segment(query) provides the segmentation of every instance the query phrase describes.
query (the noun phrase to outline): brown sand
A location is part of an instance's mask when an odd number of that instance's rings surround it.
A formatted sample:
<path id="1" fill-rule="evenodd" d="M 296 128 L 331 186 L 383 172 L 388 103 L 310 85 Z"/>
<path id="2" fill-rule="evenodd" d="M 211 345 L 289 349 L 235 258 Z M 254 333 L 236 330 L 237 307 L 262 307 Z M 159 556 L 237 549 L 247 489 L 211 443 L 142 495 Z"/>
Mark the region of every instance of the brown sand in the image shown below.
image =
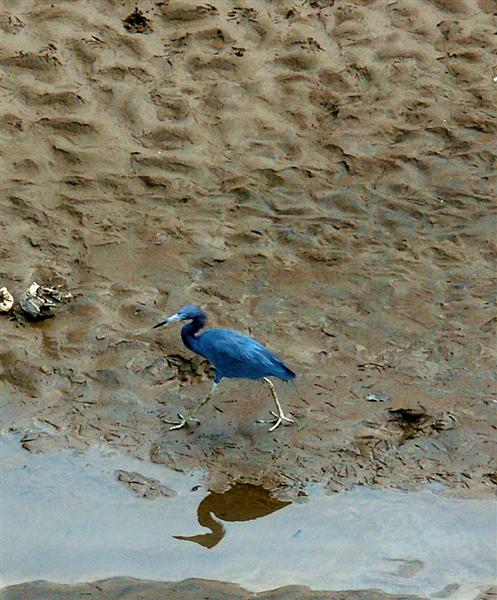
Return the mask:
<path id="1" fill-rule="evenodd" d="M 149 582 L 128 578 L 116 578 L 107 580 L 71 586 L 39 582 L 9 587 L 5 594 L 5 600 L 26 600 L 26 598 L 35 598 L 39 600 L 68 600 L 75 598 L 106 600 L 156 600 L 160 599 L 179 600 L 186 598 L 193 600 L 424 600 L 417 596 L 410 595 L 394 596 L 376 590 L 335 592 L 311 591 L 307 586 L 287 586 L 273 590 L 257 593 L 251 593 L 235 584 L 196 579 L 191 579 L 180 582 Z"/>
<path id="2" fill-rule="evenodd" d="M 150 582 L 129 578 L 114 578 L 85 584 L 64 585 L 41 582 L 27 583 L 9 587 L 4 593 L 4 600 L 65 600 L 80 599 L 78 598 L 106 600 L 182 600 L 186 597 L 190 600 L 424 600 L 420 597 L 408 594 L 392 595 L 375 590 L 330 592 L 326 591 L 313 591 L 305 586 L 287 586 L 272 590 L 256 593 L 251 593 L 236 584 L 197 579 L 190 579 L 179 582 Z M 493 587 L 482 592 L 475 600 L 493 600 L 497 592 L 497 588 Z M 450 597 L 452 591 L 448 590 L 446 596 L 443 591 L 437 597 Z"/>
<path id="3" fill-rule="evenodd" d="M 321 591 L 311 591 L 307 586 L 287 586 L 273 590 L 257 593 L 251 593 L 235 584 L 196 579 L 191 579 L 180 582 L 148 582 L 130 578 L 115 578 L 96 582 L 71 586 L 38 582 L 8 587 L 4 596 L 5 600 L 23 600 L 35 598 L 39 600 L 68 600 L 79 598 L 105 600 L 179 600 L 186 598 L 193 600 L 424 600 L 417 596 L 410 595 L 394 596 L 376 590 L 331 592 Z"/>
<path id="4" fill-rule="evenodd" d="M 495 3 L 491 0 L 321 0 L 293 2 L 139 2 L 145 21 L 123 20 L 133 12 L 135 2 L 99 1 L 4 1 L 0 16 L 2 163 L 0 279 L 17 297 L 30 283 L 61 284 L 78 295 L 52 319 L 37 323 L 2 316 L 1 377 L 4 428 L 25 431 L 24 447 L 34 452 L 105 442 L 178 469 L 205 466 L 211 488 L 220 491 L 234 481 L 260 483 L 290 498 L 311 478 L 338 490 L 361 484 L 412 488 L 435 480 L 471 494 L 491 493 L 497 484 L 496 439 L 496 245 L 497 215 L 496 162 Z M 177 328 L 152 332 L 150 326 L 188 301 L 204 305 L 212 323 L 249 332 L 283 356 L 299 375 L 296 391 L 280 385 L 282 399 L 299 424 L 269 434 L 254 420 L 266 416 L 272 401 L 262 385 L 228 381 L 217 399 L 205 408 L 201 427 L 170 433 L 159 417 L 190 407 L 209 387 L 210 370 L 182 346 Z M 372 392 L 391 395 L 390 402 L 367 402 L 363 397 Z"/>

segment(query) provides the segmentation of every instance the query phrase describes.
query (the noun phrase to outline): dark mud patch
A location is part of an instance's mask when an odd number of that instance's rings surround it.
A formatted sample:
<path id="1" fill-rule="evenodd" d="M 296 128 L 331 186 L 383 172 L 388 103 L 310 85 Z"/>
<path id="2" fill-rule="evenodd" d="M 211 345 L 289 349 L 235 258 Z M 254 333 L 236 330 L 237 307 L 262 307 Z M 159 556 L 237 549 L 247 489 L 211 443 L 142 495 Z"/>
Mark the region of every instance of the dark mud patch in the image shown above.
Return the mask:
<path id="1" fill-rule="evenodd" d="M 130 33 L 149 33 L 152 31 L 151 22 L 139 8 L 135 7 L 134 11 L 123 20 L 123 24 L 125 29 Z"/>

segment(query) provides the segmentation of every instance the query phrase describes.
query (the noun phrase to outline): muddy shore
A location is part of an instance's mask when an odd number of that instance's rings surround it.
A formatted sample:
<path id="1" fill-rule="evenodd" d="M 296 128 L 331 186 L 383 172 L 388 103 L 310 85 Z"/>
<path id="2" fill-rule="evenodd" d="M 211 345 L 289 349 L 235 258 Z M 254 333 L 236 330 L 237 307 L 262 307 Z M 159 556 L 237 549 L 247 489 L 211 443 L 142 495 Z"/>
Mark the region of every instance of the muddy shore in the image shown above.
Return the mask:
<path id="1" fill-rule="evenodd" d="M 51 584 L 41 582 L 11 586 L 5 593 L 5 600 L 24 600 L 29 597 L 39 600 L 62 600 L 85 597 L 90 599 L 107 600 L 121 599 L 126 600 L 155 600 L 160 597 L 170 600 L 181 600 L 186 597 L 192 600 L 427 600 L 426 598 L 410 595 L 389 595 L 377 590 L 328 592 L 311 590 L 305 586 L 289 586 L 255 594 L 233 584 L 204 580 L 194 579 L 171 583 L 165 582 L 149 582 L 126 578 L 116 578 L 112 579 L 72 586 Z M 491 600 L 497 593 L 497 588 L 489 588 L 477 596 L 474 600 Z M 442 592 L 437 598 L 450 597 L 451 590 L 446 590 L 446 595 Z"/>
<path id="2" fill-rule="evenodd" d="M 84 597 L 102 600 L 126 599 L 154 600 L 165 597 L 169 600 L 180 600 L 187 598 L 194 600 L 395 600 L 399 600 L 399 596 L 392 596 L 375 590 L 343 592 L 312 591 L 305 586 L 288 586 L 274 590 L 254 594 L 234 584 L 195 579 L 172 583 L 162 582 L 148 582 L 130 579 L 118 578 L 73 586 L 39 583 L 25 584 L 10 587 L 5 594 L 5 600 L 24 600 L 29 597 L 39 600 L 61 600 Z M 404 595 L 400 600 L 426 600 L 419 597 Z"/>
<path id="3" fill-rule="evenodd" d="M 0 382 L 3 432 L 23 432 L 22 447 L 31 453 L 90 448 L 102 442 L 129 454 L 182 471 L 204 468 L 206 487 L 220 493 L 236 483 L 260 484 L 282 500 L 295 500 L 314 481 L 335 493 L 359 485 L 415 490 L 438 481 L 452 494 L 481 498 L 495 494 L 497 482 L 497 271 L 497 155 L 495 148 L 497 109 L 495 7 L 491 0 L 336 1 L 232 3 L 139 2 L 142 18 L 131 17 L 135 2 L 7 2 L 0 11 L 2 167 L 0 203 L 0 282 L 17 298 L 33 282 L 61 286 L 76 296 L 58 308 L 55 317 L 38 323 L 24 318 L 17 303 L 12 314 L 1 315 Z M 257 420 L 267 418 L 272 401 L 265 387 L 253 382 L 223 381 L 219 395 L 203 410 L 200 426 L 170 433 L 163 419 L 190 408 L 209 389 L 212 369 L 182 346 L 178 327 L 152 331 L 153 324 L 189 302 L 204 306 L 211 326 L 230 326 L 252 335 L 281 355 L 298 374 L 296 386 L 278 385 L 279 396 L 298 424 L 269 433 Z"/>

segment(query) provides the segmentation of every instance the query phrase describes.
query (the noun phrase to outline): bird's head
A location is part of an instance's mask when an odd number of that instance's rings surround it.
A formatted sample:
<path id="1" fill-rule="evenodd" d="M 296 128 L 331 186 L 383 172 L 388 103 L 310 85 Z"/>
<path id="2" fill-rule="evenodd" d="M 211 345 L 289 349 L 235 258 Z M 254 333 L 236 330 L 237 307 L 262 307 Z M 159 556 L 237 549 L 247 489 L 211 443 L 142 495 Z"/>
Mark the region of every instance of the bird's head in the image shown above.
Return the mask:
<path id="1" fill-rule="evenodd" d="M 187 305 L 179 309 L 177 313 L 156 324 L 153 328 L 156 328 L 170 323 L 175 321 L 179 321 L 199 319 L 206 320 L 207 315 L 200 307 L 192 305 Z"/>

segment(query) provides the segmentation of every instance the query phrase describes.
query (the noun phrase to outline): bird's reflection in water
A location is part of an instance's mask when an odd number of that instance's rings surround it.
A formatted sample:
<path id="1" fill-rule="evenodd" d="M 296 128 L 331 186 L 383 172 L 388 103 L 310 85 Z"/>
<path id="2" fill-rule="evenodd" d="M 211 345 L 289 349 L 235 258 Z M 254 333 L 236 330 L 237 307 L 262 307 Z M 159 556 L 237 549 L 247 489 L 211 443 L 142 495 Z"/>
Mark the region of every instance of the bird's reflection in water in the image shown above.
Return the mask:
<path id="1" fill-rule="evenodd" d="M 259 486 L 248 484 L 237 484 L 224 493 L 212 492 L 200 502 L 197 511 L 197 517 L 200 525 L 211 530 L 211 533 L 201 534 L 190 536 L 173 536 L 177 539 L 189 541 L 197 543 L 209 549 L 217 545 L 225 535 L 225 529 L 222 523 L 218 522 L 214 517 L 226 522 L 247 521 L 263 517 L 283 508 L 291 503 L 272 498 L 270 492 Z"/>

